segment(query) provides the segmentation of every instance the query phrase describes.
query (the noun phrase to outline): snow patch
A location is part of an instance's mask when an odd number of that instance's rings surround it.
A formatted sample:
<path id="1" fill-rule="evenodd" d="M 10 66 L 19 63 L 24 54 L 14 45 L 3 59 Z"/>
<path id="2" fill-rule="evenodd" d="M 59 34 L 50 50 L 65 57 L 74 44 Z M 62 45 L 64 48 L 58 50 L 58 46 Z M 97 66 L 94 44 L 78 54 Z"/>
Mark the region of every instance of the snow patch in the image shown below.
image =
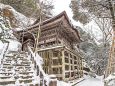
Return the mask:
<path id="1" fill-rule="evenodd" d="M 111 74 L 105 79 L 105 83 L 106 82 L 108 86 L 115 86 L 115 73 Z"/>
<path id="2" fill-rule="evenodd" d="M 21 50 L 21 43 L 16 40 L 10 40 L 9 38 L 8 42 L 9 40 L 9 46 L 8 51 L 17 51 Z"/>
<path id="3" fill-rule="evenodd" d="M 57 86 L 72 86 L 70 84 L 63 81 L 57 81 Z"/>
<path id="4" fill-rule="evenodd" d="M 12 7 L 9 5 L 5 5 L 1 3 L 0 4 L 0 8 L 1 10 L 6 9 L 10 11 L 13 15 L 13 16 L 17 22 L 18 26 L 17 24 L 17 28 L 14 29 L 19 30 L 17 29 L 21 30 L 26 29 L 25 27 L 26 27 L 33 24 L 35 20 L 34 18 L 29 18 L 18 12 Z"/>

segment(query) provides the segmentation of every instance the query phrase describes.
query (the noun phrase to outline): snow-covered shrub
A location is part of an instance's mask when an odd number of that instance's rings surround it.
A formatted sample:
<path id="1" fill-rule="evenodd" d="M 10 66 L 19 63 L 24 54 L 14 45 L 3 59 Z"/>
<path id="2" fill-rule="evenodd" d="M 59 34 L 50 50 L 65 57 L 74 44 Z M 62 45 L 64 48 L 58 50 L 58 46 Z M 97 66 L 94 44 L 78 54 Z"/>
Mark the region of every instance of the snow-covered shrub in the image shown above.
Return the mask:
<path id="1" fill-rule="evenodd" d="M 21 45 L 17 40 L 15 36 L 13 34 L 12 28 L 11 28 L 9 20 L 6 16 L 5 18 L 1 9 L 0 7 L 0 62 L 1 64 L 1 59 L 4 58 L 5 54 L 8 52 L 12 51 L 16 51 L 16 52 L 20 50 L 21 49 Z"/>
<path id="2" fill-rule="evenodd" d="M 1 51 L 5 43 L 6 44 L 7 42 L 8 46 L 8 50 L 11 51 L 18 51 L 19 47 L 21 48 L 21 44 L 18 42 L 16 38 L 13 34 L 12 27 L 11 29 L 10 23 L 8 19 L 1 16 L 0 17 L 0 47 L 1 45 L 0 49 Z"/>

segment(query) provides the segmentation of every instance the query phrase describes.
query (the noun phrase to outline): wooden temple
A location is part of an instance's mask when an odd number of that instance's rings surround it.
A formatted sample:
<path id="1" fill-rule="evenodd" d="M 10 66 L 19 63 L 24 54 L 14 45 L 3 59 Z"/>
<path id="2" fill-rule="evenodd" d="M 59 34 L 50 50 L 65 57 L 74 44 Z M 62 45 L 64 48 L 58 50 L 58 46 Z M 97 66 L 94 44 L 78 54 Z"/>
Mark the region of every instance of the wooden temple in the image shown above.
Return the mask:
<path id="1" fill-rule="evenodd" d="M 39 40 L 38 49 L 37 51 L 41 57 L 43 57 L 44 62 L 43 67 L 45 73 L 50 74 L 55 74 L 59 80 L 62 80 L 67 81 L 77 79 L 83 76 L 83 75 L 82 56 L 80 55 L 78 51 L 78 47 L 77 47 L 81 41 L 80 38 L 79 34 L 76 28 L 74 28 L 74 27 L 69 20 L 69 19 L 65 11 L 52 18 L 46 20 L 42 22 L 40 26 L 41 26 L 41 31 Z M 37 23 L 32 26 L 22 31 L 17 31 L 18 37 L 22 43 L 22 49 L 26 51 L 27 49 L 27 45 L 29 45 L 32 47 L 34 47 L 35 42 L 33 34 L 36 35 L 38 31 L 39 25 L 39 23 Z"/>

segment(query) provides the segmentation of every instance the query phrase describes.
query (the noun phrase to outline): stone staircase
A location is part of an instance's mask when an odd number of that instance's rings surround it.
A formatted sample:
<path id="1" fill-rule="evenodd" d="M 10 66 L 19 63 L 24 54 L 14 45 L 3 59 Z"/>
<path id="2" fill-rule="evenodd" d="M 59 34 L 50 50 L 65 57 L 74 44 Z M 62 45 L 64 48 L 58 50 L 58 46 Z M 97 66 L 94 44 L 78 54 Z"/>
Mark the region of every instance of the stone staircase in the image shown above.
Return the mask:
<path id="1" fill-rule="evenodd" d="M 39 82 L 40 81 L 36 81 L 37 83 L 33 84 L 34 81 L 35 83 L 35 71 L 34 68 L 35 68 L 33 63 L 32 59 L 28 57 L 28 53 L 22 51 L 21 53 L 20 51 L 20 54 L 15 53 L 17 52 L 11 52 L 7 54 L 6 55 L 2 60 L 2 64 L 0 64 L 0 86 L 24 86 L 22 85 L 26 86 L 24 85 L 28 86 L 39 86 L 38 84 Z"/>

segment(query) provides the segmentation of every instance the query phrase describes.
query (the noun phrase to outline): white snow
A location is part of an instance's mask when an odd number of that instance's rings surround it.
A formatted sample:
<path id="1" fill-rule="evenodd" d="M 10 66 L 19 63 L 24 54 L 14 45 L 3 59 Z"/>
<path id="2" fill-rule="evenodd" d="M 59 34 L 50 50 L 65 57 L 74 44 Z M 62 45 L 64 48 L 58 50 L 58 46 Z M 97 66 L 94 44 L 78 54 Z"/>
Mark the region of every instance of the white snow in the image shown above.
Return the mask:
<path id="1" fill-rule="evenodd" d="M 111 74 L 104 80 L 107 81 L 108 81 L 112 79 L 115 79 L 115 74 Z"/>
<path id="2" fill-rule="evenodd" d="M 70 84 L 62 81 L 57 81 L 57 86 L 72 86 Z"/>
<path id="3" fill-rule="evenodd" d="M 30 52 L 34 59 L 34 60 L 36 63 L 38 67 L 40 72 L 42 73 L 44 81 L 45 79 L 46 81 L 47 86 L 50 80 L 50 77 L 46 74 L 45 73 L 42 67 L 43 60 L 42 57 L 39 56 L 38 53 L 34 53 L 30 47 L 28 45 L 28 48 Z"/>
<path id="4" fill-rule="evenodd" d="M 105 81 L 109 86 L 115 86 L 115 73 L 111 74 L 105 79 Z"/>
<path id="5" fill-rule="evenodd" d="M 21 49 L 21 43 L 16 40 L 8 40 L 9 42 L 9 46 L 8 51 L 17 51 Z"/>
<path id="6" fill-rule="evenodd" d="M 76 85 L 74 86 L 104 86 L 104 82 L 103 82 L 102 78 L 101 78 L 97 76 L 97 78 L 93 78 L 92 76 L 92 79 L 89 75 L 89 77 L 85 77 L 85 79 L 86 80 L 82 81 Z"/>
<path id="7" fill-rule="evenodd" d="M 3 60 L 3 56 L 7 47 L 7 44 L 4 44 L 4 45 L 1 52 L 0 57 L 0 65 L 1 63 L 2 58 Z"/>
<path id="8" fill-rule="evenodd" d="M 0 41 L 0 51 L 2 51 L 3 49 L 4 44 L 2 43 L 4 42 Z M 1 53 L 2 52 L 0 52 L 0 53 Z"/>
<path id="9" fill-rule="evenodd" d="M 34 18 L 29 18 L 18 12 L 12 7 L 9 5 L 5 5 L 1 3 L 0 4 L 0 9 L 3 10 L 1 9 L 6 9 L 10 11 L 13 15 L 15 19 L 17 25 L 17 29 L 16 27 L 15 30 L 19 30 L 26 29 L 25 27 L 26 27 L 33 24 L 35 20 Z"/>

